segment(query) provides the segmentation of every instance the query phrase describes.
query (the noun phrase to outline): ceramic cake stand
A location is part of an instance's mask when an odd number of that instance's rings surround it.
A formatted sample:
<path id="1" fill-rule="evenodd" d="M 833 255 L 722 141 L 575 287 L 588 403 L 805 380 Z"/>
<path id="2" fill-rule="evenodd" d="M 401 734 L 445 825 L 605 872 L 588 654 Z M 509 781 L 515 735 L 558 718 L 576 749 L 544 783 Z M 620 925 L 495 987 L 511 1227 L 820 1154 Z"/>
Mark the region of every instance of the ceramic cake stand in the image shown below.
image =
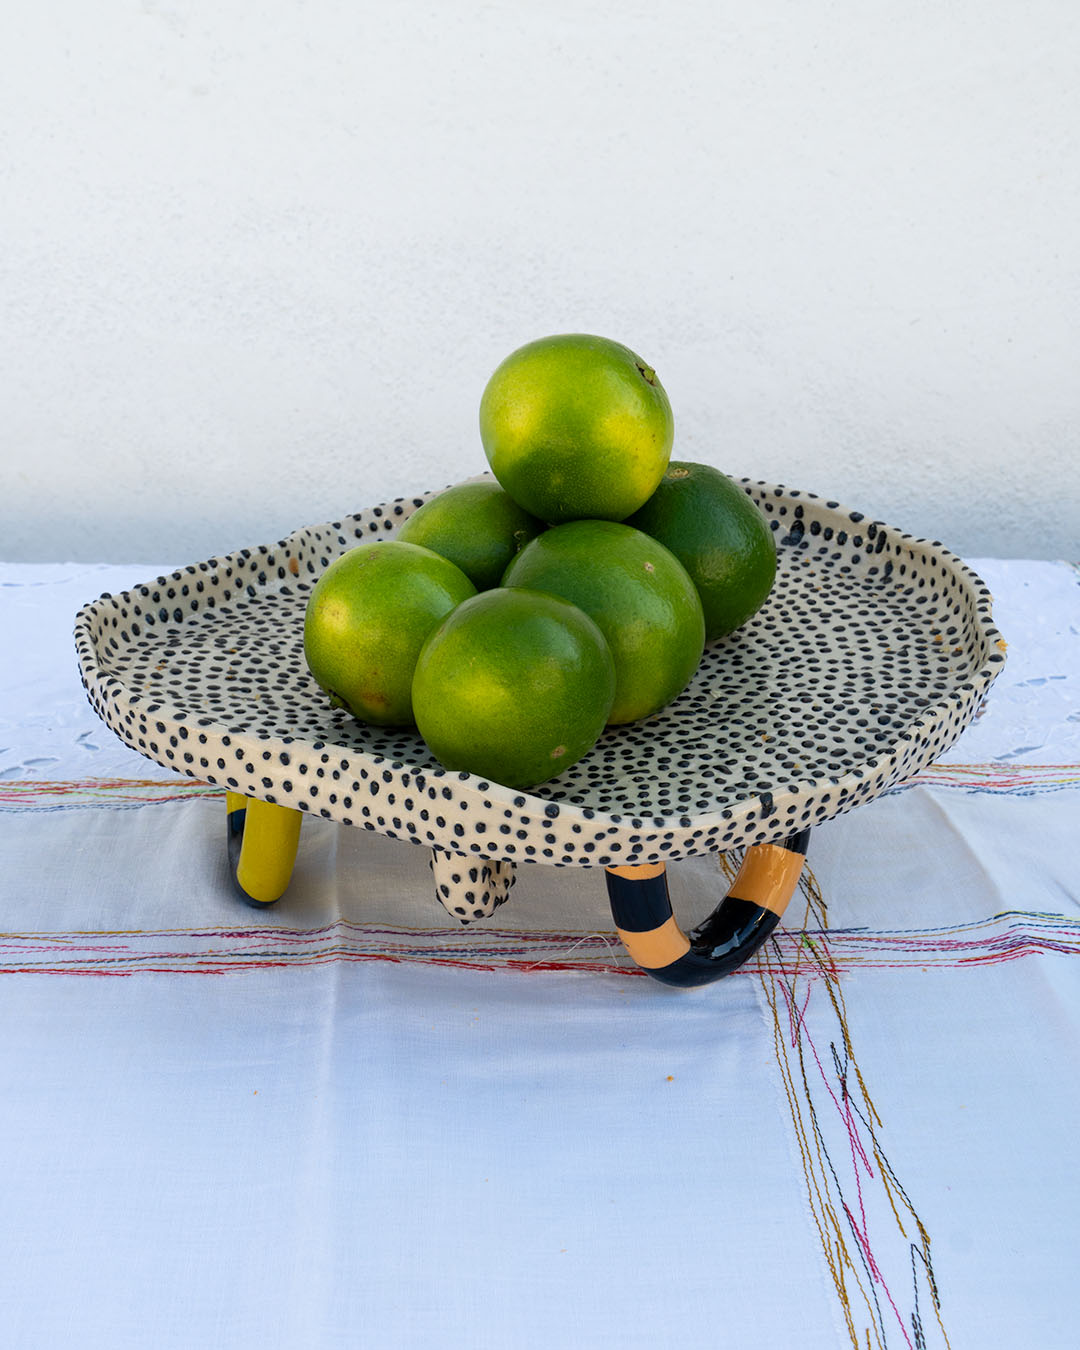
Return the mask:
<path id="1" fill-rule="evenodd" d="M 708 982 L 738 967 L 772 932 L 797 884 L 811 827 L 868 801 L 933 762 L 971 721 L 1004 660 L 1004 643 L 992 622 L 990 594 L 977 576 L 949 551 L 807 493 L 744 480 L 740 484 L 766 514 L 778 548 L 777 581 L 763 609 L 737 633 L 710 644 L 688 689 L 666 709 L 642 722 L 607 730 L 587 756 L 547 784 L 526 793 L 439 766 L 415 731 L 369 728 L 330 706 L 306 668 L 302 644 L 303 615 L 311 587 L 330 561 L 358 543 L 388 536 L 426 497 L 402 499 L 180 571 L 84 606 L 74 632 L 82 679 L 95 711 L 128 745 L 159 764 L 226 789 L 228 844 L 235 883 L 244 897 L 259 906 L 277 901 L 289 882 L 304 813 L 377 832 L 431 849 L 435 894 L 462 923 L 485 917 L 507 898 L 517 864 L 604 868 L 616 929 L 634 961 L 660 981 L 681 986 Z M 688 936 L 672 915 L 664 870 L 670 860 L 745 848 L 739 875 L 708 919 Z"/>

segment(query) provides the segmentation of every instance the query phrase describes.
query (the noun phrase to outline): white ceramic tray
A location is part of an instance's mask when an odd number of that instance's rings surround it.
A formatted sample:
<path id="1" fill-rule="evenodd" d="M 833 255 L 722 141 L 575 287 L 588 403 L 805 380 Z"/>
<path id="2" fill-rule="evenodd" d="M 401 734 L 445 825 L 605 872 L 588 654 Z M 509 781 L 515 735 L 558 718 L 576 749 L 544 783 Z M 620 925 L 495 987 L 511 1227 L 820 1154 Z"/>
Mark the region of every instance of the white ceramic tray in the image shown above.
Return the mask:
<path id="1" fill-rule="evenodd" d="M 329 561 L 359 542 L 388 536 L 426 497 L 402 499 L 295 532 L 283 540 L 189 566 L 117 596 L 104 595 L 78 612 L 75 634 L 82 679 L 95 711 L 127 744 L 159 764 L 238 793 L 419 844 L 484 859 L 600 867 L 656 862 L 781 839 L 864 803 L 938 758 L 972 719 L 1004 660 L 1004 643 L 992 622 L 990 593 L 976 575 L 947 550 L 805 492 L 744 480 L 741 484 L 767 515 L 777 543 L 778 569 L 774 590 L 762 610 L 739 632 L 709 645 L 691 685 L 675 702 L 643 722 L 606 731 L 590 753 L 556 779 L 530 792 L 514 791 L 472 775 L 442 770 L 415 732 L 370 728 L 331 708 L 307 670 L 302 651 L 302 618 L 312 585 Z"/>

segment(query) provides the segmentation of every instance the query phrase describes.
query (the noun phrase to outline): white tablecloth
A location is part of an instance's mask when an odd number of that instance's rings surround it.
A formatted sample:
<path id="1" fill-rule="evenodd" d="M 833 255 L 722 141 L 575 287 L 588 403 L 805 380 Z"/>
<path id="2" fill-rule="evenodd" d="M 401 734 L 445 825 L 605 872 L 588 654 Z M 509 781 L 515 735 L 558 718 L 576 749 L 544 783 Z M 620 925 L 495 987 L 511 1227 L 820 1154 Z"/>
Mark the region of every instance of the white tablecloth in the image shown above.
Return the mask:
<path id="1" fill-rule="evenodd" d="M 305 820 L 294 884 L 276 908 L 263 914 L 240 906 L 228 886 L 222 795 L 138 758 L 96 721 L 78 684 L 70 627 L 82 602 L 151 578 L 168 567 L 0 566 L 0 1342 L 13 1347 L 636 1346 L 1073 1348 L 1080 1314 L 1075 1268 L 1080 1206 L 1080 898 L 1074 854 L 1080 803 L 1080 571 L 1068 564 L 976 560 L 1011 649 L 982 714 L 943 761 L 909 784 L 813 832 L 808 877 L 774 940 L 740 973 L 698 991 L 671 991 L 633 970 L 615 942 L 600 873 L 525 867 L 509 903 L 487 923 L 461 930 L 435 903 L 422 850 L 315 819 Z M 712 908 L 724 882 L 717 861 L 671 866 L 676 911 L 687 925 Z"/>

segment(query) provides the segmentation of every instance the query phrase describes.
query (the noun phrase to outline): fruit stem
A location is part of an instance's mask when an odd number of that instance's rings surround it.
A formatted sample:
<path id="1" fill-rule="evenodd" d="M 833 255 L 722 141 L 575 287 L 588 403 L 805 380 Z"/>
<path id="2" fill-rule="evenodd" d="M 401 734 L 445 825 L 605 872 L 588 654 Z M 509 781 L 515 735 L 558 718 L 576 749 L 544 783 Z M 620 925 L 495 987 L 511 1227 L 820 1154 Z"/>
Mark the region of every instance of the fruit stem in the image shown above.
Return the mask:
<path id="1" fill-rule="evenodd" d="M 656 378 L 654 369 L 644 365 L 638 364 L 637 368 L 644 379 L 651 385 L 655 385 Z"/>

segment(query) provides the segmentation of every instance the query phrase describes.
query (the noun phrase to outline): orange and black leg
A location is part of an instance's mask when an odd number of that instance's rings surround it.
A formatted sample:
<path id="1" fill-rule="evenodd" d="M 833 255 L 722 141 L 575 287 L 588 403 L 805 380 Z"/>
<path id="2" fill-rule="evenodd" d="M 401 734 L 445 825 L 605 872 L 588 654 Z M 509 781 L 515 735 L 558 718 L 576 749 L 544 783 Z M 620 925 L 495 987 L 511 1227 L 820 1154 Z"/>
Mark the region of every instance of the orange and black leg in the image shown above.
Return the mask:
<path id="1" fill-rule="evenodd" d="M 228 791 L 226 795 L 228 853 L 230 869 L 236 890 L 245 902 L 257 908 L 263 908 L 279 899 L 288 886 L 296 857 L 302 812 Z"/>
<path id="2" fill-rule="evenodd" d="M 804 863 L 810 830 L 804 830 L 777 844 L 755 845 L 748 849 L 729 891 L 708 918 L 687 936 L 677 924 L 670 901 L 664 863 L 606 869 L 608 894 L 617 931 L 632 959 L 653 978 L 673 986 L 694 986 L 708 983 L 737 969 L 762 945 L 779 921 L 796 888 Z"/>

